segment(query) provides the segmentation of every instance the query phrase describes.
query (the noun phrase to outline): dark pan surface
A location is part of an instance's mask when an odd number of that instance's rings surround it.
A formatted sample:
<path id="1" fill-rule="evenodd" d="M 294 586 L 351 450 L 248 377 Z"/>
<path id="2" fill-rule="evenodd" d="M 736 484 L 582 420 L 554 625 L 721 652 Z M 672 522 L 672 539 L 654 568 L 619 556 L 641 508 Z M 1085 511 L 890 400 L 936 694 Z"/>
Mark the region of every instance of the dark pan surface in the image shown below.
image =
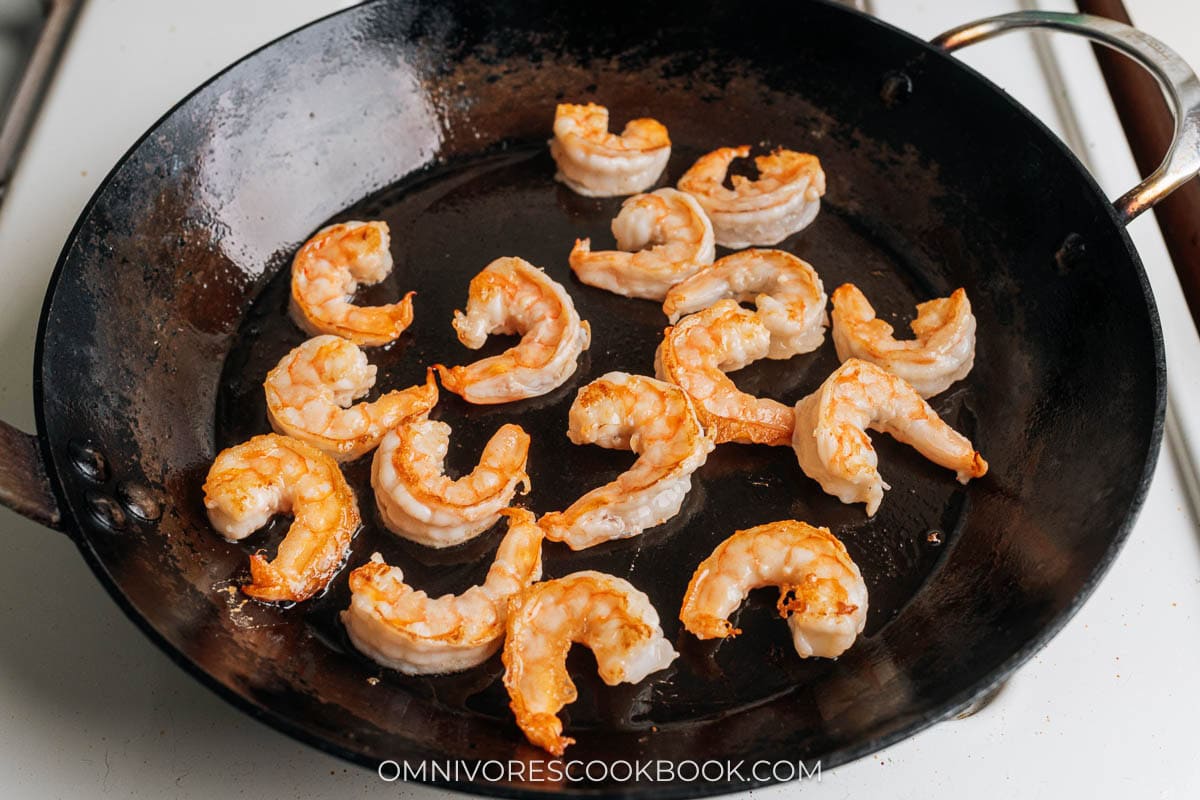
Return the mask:
<path id="1" fill-rule="evenodd" d="M 653 374 L 653 355 L 666 321 L 657 303 L 627 299 L 578 283 L 567 266 L 566 254 L 577 235 L 611 240 L 608 227 L 622 200 L 582 199 L 553 181 L 554 163 L 541 145 L 441 168 L 356 206 L 342 218 L 384 218 L 403 240 L 395 250 L 402 268 L 373 292 L 382 299 L 399 297 L 408 285 L 419 291 L 420 320 L 394 347 L 369 353 L 380 369 L 377 388 L 398 388 L 422 381 L 427 364 L 464 362 L 479 357 L 459 345 L 448 323 L 475 272 L 497 254 L 519 254 L 541 265 L 568 288 L 582 317 L 593 325 L 593 343 L 574 378 L 551 395 L 515 404 L 479 407 L 444 391 L 436 415 L 453 426 L 451 465 L 469 471 L 485 442 L 502 422 L 518 421 L 533 437 L 529 471 L 535 489 L 523 502 L 540 514 L 562 509 L 585 490 L 613 479 L 634 461 L 633 454 L 571 445 L 566 436 L 567 412 L 578 387 L 611 370 Z M 631 700 L 620 692 L 598 692 L 598 707 L 571 706 L 571 719 L 585 728 L 635 713 L 642 727 L 694 720 L 744 708 L 789 690 L 828 670 L 829 662 L 796 659 L 787 627 L 773 615 L 775 596 L 764 590 L 758 612 L 744 614 L 747 633 L 736 645 L 708 646 L 679 634 L 678 609 L 695 565 L 733 530 L 778 519 L 799 518 L 833 526 L 871 581 L 871 631 L 878 629 L 914 595 L 938 560 L 939 550 L 927 540 L 930 530 L 946 531 L 949 540 L 964 523 L 965 488 L 912 451 L 889 441 L 882 448 L 890 483 L 907 501 L 892 503 L 870 523 L 860 508 L 846 507 L 805 479 L 790 448 L 723 446 L 710 457 L 678 517 L 640 537 L 575 553 L 559 543 L 547 545 L 545 574 L 553 578 L 581 569 L 597 569 L 624 577 L 647 591 L 665 618 L 665 634 L 695 658 L 679 665 L 673 678 L 649 681 L 636 709 L 620 708 Z M 306 337 L 287 317 L 290 272 L 284 269 L 256 299 L 227 364 L 218 401 L 217 446 L 226 447 L 269 429 L 262 386 L 265 373 Z M 370 485 L 370 456 L 346 468 L 369 521 L 349 565 L 358 566 L 377 550 L 433 595 L 458 591 L 483 579 L 504 524 L 484 541 L 441 552 L 410 544 L 390 534 L 378 518 Z M 908 314 L 921 290 L 896 273 L 888 254 L 855 230 L 855 223 L 827 205 L 827 219 L 783 245 L 826 269 L 828 281 L 855 280 Z M 736 375 L 743 389 L 793 402 L 814 389 L 838 363 L 831 341 L 817 353 L 785 362 L 762 362 Z M 349 603 L 345 579 L 325 597 L 304 607 L 306 620 L 325 640 L 342 642 L 337 614 Z M 508 722 L 507 695 L 497 686 L 461 700 L 466 708 Z M 975 428 L 969 387 L 938 400 L 938 407 L 964 431 Z M 478 684 L 478 675 L 429 680 L 395 679 L 439 694 L 440 685 Z M 679 147 L 664 182 L 671 182 L 696 158 L 697 149 Z M 230 550 L 230 570 L 238 570 L 260 540 Z M 497 352 L 514 341 L 501 338 L 483 352 Z M 480 672 L 494 674 L 500 669 L 498 656 Z M 725 689 L 714 693 L 712 680 L 719 675 Z"/>
<path id="2" fill-rule="evenodd" d="M 586 9 L 522 6 L 518 9 L 375 3 L 317 23 L 252 56 L 181 104 L 132 151 L 88 208 L 63 256 L 44 321 L 39 380 L 42 428 L 62 499 L 78 518 L 81 549 L 132 616 L 226 696 L 302 739 L 367 764 L 407 758 L 537 758 L 507 714 L 498 658 L 459 676 L 412 679 L 376 667 L 349 648 L 335 615 L 348 602 L 344 572 L 325 596 L 290 610 L 259 606 L 236 595 L 249 551 L 277 543 L 286 520 L 237 546 L 208 530 L 198 488 L 216 450 L 267 430 L 260 380 L 303 335 L 286 319 L 287 266 L 296 246 L 327 220 L 382 217 L 392 225 L 395 274 L 360 298 L 379 303 L 416 288 L 416 324 L 394 347 L 370 350 L 381 390 L 412 385 L 430 362 L 464 363 L 479 356 L 458 344 L 449 323 L 473 275 L 498 255 L 522 255 L 566 285 L 594 337 L 573 380 L 548 397 L 500 407 L 471 407 L 445 392 L 436 414 L 454 427 L 450 467 L 468 469 L 495 427 L 516 420 L 532 434 L 530 507 L 552 511 L 626 468 L 633 456 L 568 444 L 565 415 L 577 387 L 611 369 L 648 373 L 665 318 L 657 306 L 581 286 L 565 260 L 576 236 L 606 247 L 619 200 L 583 199 L 556 185 L 544 143 L 557 100 L 595 100 L 611 106 L 616 121 L 651 114 L 669 126 L 675 147 L 663 186 L 672 183 L 697 155 L 722 144 L 785 145 L 819 154 L 830 182 L 818 221 L 782 246 L 815 264 L 828 289 L 853 280 L 902 331 L 918 302 L 965 285 L 979 320 L 978 364 L 968 379 L 934 401 L 935 408 L 976 442 L 993 471 L 967 487 L 884 436 L 876 436 L 884 478 L 893 486 L 874 519 L 825 495 L 802 475 L 789 449 L 723 445 L 711 455 L 679 517 L 640 537 L 578 553 L 548 545 L 547 575 L 595 568 L 627 577 L 651 596 L 682 659 L 639 686 L 602 687 L 586 650 L 570 656 L 581 696 L 566 712 L 578 759 L 822 759 L 825 768 L 873 750 L 946 714 L 1003 676 L 1059 627 L 1110 561 L 1139 500 L 1158 443 L 1162 400 L 1161 343 L 1141 268 L 1101 193 L 1046 131 L 970 71 L 881 25 L 815 2 L 762 11 L 788 24 L 750 31 L 732 5 L 704 21 L 667 7 L 631 10 L 629 30 L 605 30 Z M 866 637 L 837 662 L 797 659 L 768 593 L 754 594 L 737 621 L 746 634 L 715 647 L 679 633 L 677 607 L 694 565 L 732 530 L 789 516 L 832 527 L 861 566 L 872 595 Z M 399 541 L 380 526 L 368 486 L 369 457 L 346 467 L 368 524 L 355 542 L 350 568 L 378 550 L 428 592 L 460 591 L 484 576 L 499 530 L 456 550 L 434 552 Z M 837 362 L 830 344 L 785 363 L 763 362 L 734 375 L 742 389 L 792 402 L 817 386 Z M 641 790 L 683 795 L 739 788 L 693 784 L 618 785 L 475 784 L 483 792 Z M 131 496 L 141 487 L 162 504 L 161 519 L 113 518 L 103 498 Z M 97 483 L 71 465 L 87 446 L 103 452 L 109 470 Z M 912 80 L 912 95 L 896 90 L 899 68 Z M 799 50 L 790 32 L 813 31 Z M 512 344 L 499 338 L 482 355 Z"/>

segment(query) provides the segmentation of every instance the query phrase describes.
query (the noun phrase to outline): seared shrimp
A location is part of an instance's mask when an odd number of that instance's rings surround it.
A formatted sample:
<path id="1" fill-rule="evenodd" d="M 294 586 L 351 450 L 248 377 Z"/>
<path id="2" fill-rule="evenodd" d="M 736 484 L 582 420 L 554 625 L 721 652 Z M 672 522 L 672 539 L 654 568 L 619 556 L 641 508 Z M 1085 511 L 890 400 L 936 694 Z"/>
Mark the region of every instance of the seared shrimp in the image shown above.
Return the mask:
<path id="1" fill-rule="evenodd" d="M 692 398 L 699 419 L 717 443 L 732 442 L 783 445 L 790 443 L 794 424 L 794 409 L 770 398 L 757 398 L 739 391 L 725 373 L 739 369 L 768 355 L 771 333 L 755 313 L 740 307 L 735 300 L 726 299 L 684 319 L 666 331 L 655 356 L 655 376 L 680 387 Z"/>
<path id="2" fill-rule="evenodd" d="M 856 358 L 873 363 L 902 378 L 926 398 L 939 394 L 969 373 L 974 362 L 976 322 L 964 289 L 959 288 L 948 297 L 931 300 L 917 305 L 917 315 L 910 325 L 916 340 L 894 340 L 892 326 L 876 317 L 875 311 L 861 291 L 851 283 L 839 287 L 833 294 L 833 339 L 839 359 Z"/>
<path id="3" fill-rule="evenodd" d="M 445 423 L 420 415 L 403 421 L 384 438 L 374 457 L 372 468 L 372 485 L 381 517 L 388 528 L 403 537 L 437 549 L 466 542 L 492 526 L 512 499 L 520 484 L 527 494 L 530 488 L 526 467 L 530 438 L 520 426 L 511 423 L 501 426 L 484 447 L 479 463 L 471 473 L 454 481 L 444 473 L 444 460 L 448 450 L 451 428 Z"/>
<path id="4" fill-rule="evenodd" d="M 856 564 L 851 559 L 843 544 L 826 528 L 817 528 L 796 520 L 783 520 L 735 532 L 697 567 L 684 598 L 680 618 L 687 630 L 701 639 L 723 638 L 741 633 L 727 620 L 754 588 L 779 585 L 781 592 L 777 607 L 781 616 L 787 618 L 797 653 L 804 659 L 811 656 L 835 658 L 847 650 L 864 628 L 868 602 L 867 587 Z"/>
<path id="5" fill-rule="evenodd" d="M 712 262 L 715 255 L 713 229 L 703 210 L 691 196 L 665 187 L 649 194 L 636 195 L 625 200 L 612 226 L 618 250 L 591 252 L 589 239 L 577 240 L 569 258 L 570 266 L 583 283 L 625 296 L 662 301 L 670 288 Z"/>
<path id="6" fill-rule="evenodd" d="M 205 504 L 211 524 L 228 539 L 239 540 L 260 529 L 276 514 L 291 514 L 294 519 L 272 562 L 259 553 L 250 558 L 251 583 L 241 588 L 249 596 L 268 601 L 303 601 L 322 591 L 344 562 L 361 522 L 355 496 L 332 457 L 298 440 L 275 434 L 265 434 L 220 452 L 210 469 L 204 486 Z"/>
<path id="7" fill-rule="evenodd" d="M 579 355 L 590 346 L 590 326 L 581 320 L 567 291 L 538 268 L 519 258 L 498 258 L 470 281 L 466 314 L 456 310 L 453 324 L 462 343 L 473 350 L 482 347 L 490 334 L 522 334 L 521 342 L 499 355 L 483 359 L 466 366 L 447 367 L 437 365 L 444 386 L 474 404 L 503 403 L 542 395 L 560 386 L 575 372 Z"/>
<path id="8" fill-rule="evenodd" d="M 575 551 L 606 541 L 634 536 L 646 529 L 661 524 L 677 514 L 691 485 L 691 474 L 704 464 L 714 445 L 697 418 L 691 401 L 679 388 L 648 377 L 611 372 L 581 388 L 569 412 L 568 436 L 574 444 L 595 444 L 607 448 L 632 450 L 640 456 L 630 469 L 610 483 L 587 492 L 564 511 L 546 514 L 539 520 L 548 539 L 564 542 Z"/>
<path id="9" fill-rule="evenodd" d="M 888 486 L 879 475 L 877 455 L 865 431 L 868 427 L 887 433 L 907 444 L 938 465 L 955 470 L 960 483 L 985 475 L 989 466 L 968 439 L 948 426 L 919 394 L 903 380 L 868 362 L 849 358 L 816 391 L 797 403 L 793 445 L 802 470 L 828 493 L 838 497 L 844 504 L 864 502 L 869 516 L 875 513 Z"/>
<path id="10" fill-rule="evenodd" d="M 412 291 L 395 304 L 367 307 L 353 305 L 350 300 L 360 284 L 374 284 L 384 279 L 393 268 L 387 223 L 354 221 L 332 225 L 321 230 L 303 245 L 293 260 L 290 310 L 296 323 L 310 335 L 331 334 L 343 337 L 363 346 L 385 345 L 398 338 L 413 320 Z"/>
<path id="11" fill-rule="evenodd" d="M 608 197 L 632 194 L 646 190 L 658 179 L 669 159 L 671 143 L 666 128 L 654 119 L 644 118 L 630 121 L 619 136 L 608 131 L 609 113 L 605 107 L 590 103 L 585 105 L 561 104 L 557 105 L 550 150 L 559 170 L 554 177 L 579 194 L 591 197 Z"/>
<path id="12" fill-rule="evenodd" d="M 601 679 L 608 685 L 639 682 L 652 673 L 667 668 L 678 655 L 664 637 L 657 612 L 646 595 L 622 579 L 599 572 L 582 571 L 557 579 L 534 584 L 512 599 L 502 657 L 505 668 L 504 682 L 516 720 L 530 742 L 559 757 L 575 739 L 562 736 L 563 726 L 556 713 L 577 698 L 577 691 L 566 669 L 566 656 L 573 642 L 582 644 L 593 651 Z"/>
<path id="13" fill-rule="evenodd" d="M 412 675 L 458 672 L 483 663 L 498 649 L 504 634 L 509 598 L 541 577 L 542 533 L 531 512 L 516 508 L 503 510 L 510 524 L 483 584 L 473 586 L 461 594 L 433 598 L 405 583 L 401 569 L 386 564 L 378 553 L 350 574 L 351 603 L 340 616 L 354 647 L 381 665 Z"/>
<path id="14" fill-rule="evenodd" d="M 725 298 L 731 298 L 741 303 L 754 302 L 760 319 L 770 332 L 771 338 L 767 358 L 784 359 L 814 350 L 823 342 L 828 319 L 826 308 L 827 298 L 820 278 L 810 264 L 785 251 L 766 249 L 750 249 L 728 255 L 675 286 L 667 294 L 663 308 L 673 325 L 684 315 L 700 311 Z"/>
<path id="15" fill-rule="evenodd" d="M 750 147 L 742 146 L 735 148 L 720 148 L 700 158 L 679 180 L 678 188 L 696 198 L 710 217 L 718 245 L 734 249 L 756 246 L 772 246 L 809 225 L 818 214 L 821 196 L 825 193 L 825 176 L 817 157 L 780 148 L 768 155 L 754 158 L 760 177 L 753 181 L 738 175 L 732 176 L 733 190 L 723 186 L 730 163 L 736 158 L 749 157 Z"/>
<path id="16" fill-rule="evenodd" d="M 375 448 L 388 431 L 406 417 L 428 411 L 437 402 L 437 389 L 431 370 L 427 371 L 425 384 L 386 393 L 374 402 L 351 403 L 366 394 L 376 382 L 376 367 L 368 364 L 365 354 L 351 341 L 333 335 L 322 335 L 309 340 L 289 352 L 267 376 L 264 386 L 269 419 L 274 431 L 299 439 L 328 453 L 340 462 L 355 459 Z"/>

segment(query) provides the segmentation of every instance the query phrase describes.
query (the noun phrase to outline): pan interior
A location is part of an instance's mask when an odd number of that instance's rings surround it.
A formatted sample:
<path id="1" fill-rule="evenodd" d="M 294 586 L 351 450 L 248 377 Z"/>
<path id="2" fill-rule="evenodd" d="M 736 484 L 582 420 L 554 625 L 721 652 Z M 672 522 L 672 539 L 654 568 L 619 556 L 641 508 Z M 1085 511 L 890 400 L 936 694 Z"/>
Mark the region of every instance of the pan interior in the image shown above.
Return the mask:
<path id="1" fill-rule="evenodd" d="M 540 514 L 564 508 L 587 489 L 609 481 L 633 462 L 633 454 L 572 445 L 566 437 L 567 412 L 579 387 L 611 370 L 653 375 L 653 356 L 667 322 L 658 303 L 621 297 L 579 283 L 565 258 L 576 238 L 591 237 L 596 247 L 612 246 L 609 225 L 622 200 L 581 198 L 553 180 L 554 165 L 543 142 L 442 165 L 366 200 L 331 220 L 384 219 L 393 231 L 396 266 L 388 280 L 361 293 L 360 302 L 387 302 L 416 289 L 416 322 L 396 344 L 366 351 L 379 370 L 375 394 L 420 383 L 427 365 L 465 363 L 512 345 L 512 337 L 500 337 L 478 353 L 460 346 L 449 323 L 456 308 L 463 308 L 470 278 L 496 256 L 518 255 L 540 266 L 568 289 L 581 316 L 592 325 L 592 344 L 567 384 L 547 396 L 500 406 L 473 406 L 444 390 L 434 415 L 453 427 L 449 464 L 457 475 L 469 470 L 489 436 L 504 422 L 517 422 L 533 437 L 528 469 L 534 489 L 520 501 Z M 545 576 L 556 577 L 587 568 L 625 577 L 650 595 L 682 657 L 670 670 L 633 689 L 605 690 L 593 669 L 578 672 L 583 699 L 569 710 L 575 727 L 659 727 L 738 711 L 812 680 L 829 668 L 829 662 L 797 658 L 770 591 L 757 592 L 737 622 L 745 634 L 723 644 L 702 644 L 681 631 L 677 612 L 695 565 L 736 529 L 792 517 L 833 528 L 864 572 L 871 598 L 867 636 L 887 623 L 918 590 L 964 522 L 965 490 L 946 472 L 883 436 L 876 436 L 886 479 L 893 488 L 880 513 L 868 520 L 861 506 L 845 507 L 803 475 L 790 448 L 722 444 L 699 471 L 680 515 L 638 537 L 575 553 L 560 543 L 546 543 Z M 879 300 L 880 312 L 902 330 L 929 283 L 872 236 L 854 213 L 829 201 L 815 224 L 779 245 L 816 265 L 829 288 L 850 280 Z M 289 350 L 307 338 L 287 316 L 290 270 L 283 267 L 256 298 L 227 362 L 218 404 L 216 441 L 223 448 L 269 430 L 262 387 L 264 376 Z M 364 513 L 365 527 L 355 542 L 348 569 L 360 565 L 375 551 L 403 569 L 407 582 L 434 595 L 461 592 L 485 575 L 504 524 L 475 542 L 441 552 L 414 545 L 386 531 L 374 506 L 369 455 L 345 467 Z M 498 657 L 462 675 L 415 679 L 386 671 L 381 676 L 450 709 L 508 720 L 507 697 L 494 680 L 502 668 Z M 829 338 L 818 351 L 785 361 L 760 361 L 733 376 L 743 390 L 793 403 L 816 388 L 838 362 Z M 353 655 L 337 618 L 350 596 L 344 573 L 325 596 L 294 610 L 325 645 Z M 970 434 L 976 425 L 970 380 L 934 401 L 943 417 Z M 670 185 L 700 155 L 718 142 L 678 143 L 660 185 Z M 230 549 L 235 570 L 264 542 L 254 537 Z M 346 666 L 374 675 L 380 671 L 365 662 Z"/>

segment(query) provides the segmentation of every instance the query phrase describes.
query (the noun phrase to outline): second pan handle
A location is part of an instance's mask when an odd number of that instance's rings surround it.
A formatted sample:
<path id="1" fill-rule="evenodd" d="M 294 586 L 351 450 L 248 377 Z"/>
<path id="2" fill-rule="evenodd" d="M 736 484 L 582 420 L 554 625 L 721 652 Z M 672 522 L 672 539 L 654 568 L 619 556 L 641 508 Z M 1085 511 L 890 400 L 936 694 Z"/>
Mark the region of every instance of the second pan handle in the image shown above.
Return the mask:
<path id="1" fill-rule="evenodd" d="M 1177 53 L 1158 40 L 1130 26 L 1098 16 L 1044 11 L 1023 11 L 991 17 L 957 27 L 932 39 L 931 43 L 948 53 L 1013 30 L 1034 28 L 1074 33 L 1119 51 L 1131 57 L 1157 78 L 1170 102 L 1174 113 L 1175 125 L 1173 142 L 1162 164 L 1149 177 L 1113 202 L 1123 224 L 1127 224 L 1180 186 L 1200 173 L 1200 82 L 1195 73 Z"/>
<path id="2" fill-rule="evenodd" d="M 36 436 L 25 433 L 0 420 L 0 505 L 5 506 L 47 527 L 60 531 L 64 530 L 62 517 L 49 483 Z"/>

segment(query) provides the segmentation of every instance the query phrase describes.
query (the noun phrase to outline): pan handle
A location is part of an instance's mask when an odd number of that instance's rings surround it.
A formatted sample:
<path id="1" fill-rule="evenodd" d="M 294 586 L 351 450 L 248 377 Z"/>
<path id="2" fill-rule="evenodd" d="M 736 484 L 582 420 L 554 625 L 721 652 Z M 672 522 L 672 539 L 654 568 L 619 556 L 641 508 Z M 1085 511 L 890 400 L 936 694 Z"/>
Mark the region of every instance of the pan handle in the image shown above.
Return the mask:
<path id="1" fill-rule="evenodd" d="M 954 28 L 932 39 L 930 43 L 948 53 L 1013 30 L 1028 28 L 1037 28 L 1075 33 L 1119 51 L 1133 59 L 1155 76 L 1171 104 L 1175 120 L 1173 141 L 1164 161 L 1148 178 L 1113 202 L 1122 224 L 1127 224 L 1200 172 L 1200 84 L 1195 73 L 1177 53 L 1158 40 L 1130 26 L 1094 15 L 1040 11 L 1022 11 L 987 18 Z"/>
<path id="2" fill-rule="evenodd" d="M 36 437 L 25 433 L 0 420 L 0 504 L 9 508 L 47 527 L 60 531 L 64 530 L 61 514 L 49 483 Z"/>

